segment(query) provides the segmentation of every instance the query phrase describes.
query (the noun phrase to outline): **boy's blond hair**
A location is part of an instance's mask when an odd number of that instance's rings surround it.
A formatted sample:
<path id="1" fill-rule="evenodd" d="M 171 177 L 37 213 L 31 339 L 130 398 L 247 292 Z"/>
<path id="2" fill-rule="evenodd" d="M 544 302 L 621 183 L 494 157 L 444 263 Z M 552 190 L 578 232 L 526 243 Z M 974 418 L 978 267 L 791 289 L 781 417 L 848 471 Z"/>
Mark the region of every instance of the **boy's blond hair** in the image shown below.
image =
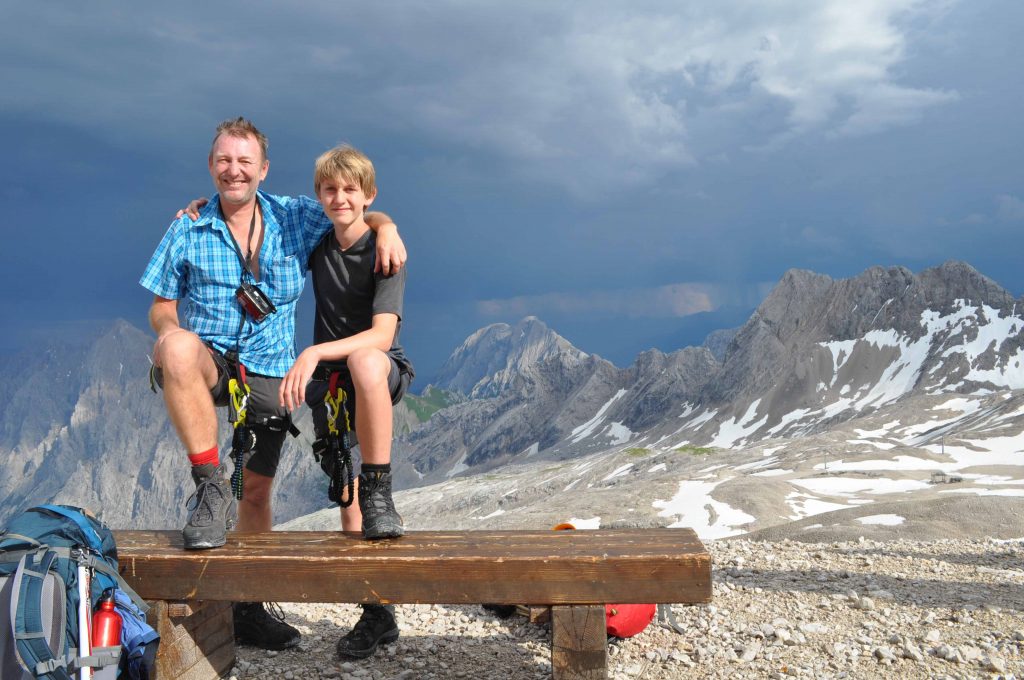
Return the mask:
<path id="1" fill-rule="evenodd" d="M 376 192 L 374 166 L 367 156 L 349 145 L 345 144 L 336 147 L 320 155 L 315 163 L 314 176 L 314 187 L 316 195 L 324 181 L 345 179 L 359 184 L 365 195 L 369 197 L 374 196 Z"/>

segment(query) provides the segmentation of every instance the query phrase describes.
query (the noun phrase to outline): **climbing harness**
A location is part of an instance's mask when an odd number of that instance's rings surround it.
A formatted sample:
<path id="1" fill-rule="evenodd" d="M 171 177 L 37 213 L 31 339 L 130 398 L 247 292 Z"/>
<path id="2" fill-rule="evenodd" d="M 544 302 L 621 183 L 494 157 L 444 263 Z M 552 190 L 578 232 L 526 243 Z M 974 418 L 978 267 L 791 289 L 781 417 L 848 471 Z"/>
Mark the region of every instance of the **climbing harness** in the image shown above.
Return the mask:
<path id="1" fill-rule="evenodd" d="M 231 488 L 236 499 L 241 500 L 243 495 L 243 483 L 245 456 L 256 448 L 256 432 L 247 424 L 248 414 L 248 405 L 251 389 L 247 382 L 245 365 L 238 361 L 236 354 L 232 363 L 235 375 L 229 378 L 228 384 L 229 396 L 229 421 L 233 427 L 232 448 L 230 456 L 235 466 L 231 478 Z"/>
<path id="2" fill-rule="evenodd" d="M 341 371 L 332 370 L 329 377 L 328 390 L 324 398 L 324 402 L 328 432 L 313 443 L 313 455 L 329 478 L 328 497 L 331 502 L 337 503 L 342 507 L 349 507 L 353 502 L 355 490 L 351 450 L 351 424 L 346 403 L 348 395 L 345 389 L 340 385 Z M 343 416 L 343 428 L 339 428 L 339 416 Z"/>
<path id="3" fill-rule="evenodd" d="M 265 416 L 249 413 L 248 404 L 251 393 L 245 366 L 239 359 L 236 352 L 230 351 L 224 354 L 228 361 L 229 372 L 234 374 L 228 380 L 229 399 L 228 418 L 233 427 L 231 458 L 234 464 L 234 468 L 231 478 L 231 485 L 234 496 L 239 500 L 243 498 L 244 470 L 248 455 L 255 450 L 257 442 L 257 428 L 264 428 L 271 431 L 288 431 L 294 438 L 301 434 L 289 418 L 275 415 Z"/>

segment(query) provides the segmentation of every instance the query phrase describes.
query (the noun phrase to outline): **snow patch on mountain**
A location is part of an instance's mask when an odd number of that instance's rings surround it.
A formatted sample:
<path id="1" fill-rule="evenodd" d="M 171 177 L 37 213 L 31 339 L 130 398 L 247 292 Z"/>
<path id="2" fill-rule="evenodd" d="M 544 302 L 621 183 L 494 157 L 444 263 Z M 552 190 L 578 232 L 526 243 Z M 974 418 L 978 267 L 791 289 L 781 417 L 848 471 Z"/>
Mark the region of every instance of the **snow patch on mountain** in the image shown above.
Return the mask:
<path id="1" fill-rule="evenodd" d="M 590 420 L 573 429 L 570 435 L 570 442 L 577 443 L 591 435 L 604 420 L 606 412 L 622 397 L 629 391 L 621 388 L 611 399 L 606 402 Z"/>

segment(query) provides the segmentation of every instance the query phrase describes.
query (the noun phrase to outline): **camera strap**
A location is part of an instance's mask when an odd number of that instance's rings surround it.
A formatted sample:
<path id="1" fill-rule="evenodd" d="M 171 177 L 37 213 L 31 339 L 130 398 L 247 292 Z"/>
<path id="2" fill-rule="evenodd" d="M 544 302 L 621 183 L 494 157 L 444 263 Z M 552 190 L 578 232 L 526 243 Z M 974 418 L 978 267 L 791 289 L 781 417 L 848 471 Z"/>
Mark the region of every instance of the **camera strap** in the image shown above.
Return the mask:
<path id="1" fill-rule="evenodd" d="M 228 227 L 228 231 L 231 236 L 232 245 L 235 253 L 243 269 L 243 278 L 245 273 L 248 273 L 256 280 L 251 268 L 252 259 L 253 255 L 252 250 L 252 240 L 255 233 L 256 219 L 258 209 L 258 205 L 254 203 L 253 211 L 246 246 L 246 254 L 243 258 L 240 245 Z M 221 210 L 221 217 L 227 227 L 227 221 Z"/>
<path id="2" fill-rule="evenodd" d="M 252 255 L 252 240 L 255 232 L 256 218 L 258 207 L 258 198 L 254 204 L 247 242 L 247 249 L 246 256 L 243 257 L 240 245 L 232 232 L 222 209 L 218 206 L 218 212 L 228 231 L 233 249 L 242 267 L 243 271 L 240 277 L 240 283 L 244 282 L 245 273 L 249 273 L 255 282 L 255 277 L 251 269 Z M 239 327 L 236 336 L 236 351 L 241 352 L 241 338 L 247 314 L 246 309 L 241 310 Z"/>

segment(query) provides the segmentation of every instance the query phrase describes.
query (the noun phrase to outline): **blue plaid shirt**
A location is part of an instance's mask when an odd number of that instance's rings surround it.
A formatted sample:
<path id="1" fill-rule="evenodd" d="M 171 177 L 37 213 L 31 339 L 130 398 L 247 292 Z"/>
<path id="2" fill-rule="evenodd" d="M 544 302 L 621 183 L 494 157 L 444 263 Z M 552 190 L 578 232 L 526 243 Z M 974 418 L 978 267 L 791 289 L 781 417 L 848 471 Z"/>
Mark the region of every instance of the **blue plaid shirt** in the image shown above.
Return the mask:
<path id="1" fill-rule="evenodd" d="M 259 254 L 259 283 L 246 273 L 246 280 L 258 286 L 275 304 L 277 311 L 257 324 L 246 316 L 234 295 L 244 272 L 231 234 L 219 211 L 219 196 L 214 196 L 195 223 L 185 215 L 171 224 L 147 266 L 139 284 L 158 296 L 179 300 L 178 315 L 182 327 L 193 332 L 221 352 L 238 349 L 241 362 L 252 372 L 275 377 L 283 377 L 295 360 L 294 345 L 295 307 L 304 286 L 310 252 L 332 226 L 317 200 L 306 197 L 282 197 L 258 192 L 264 227 L 263 244 Z"/>

